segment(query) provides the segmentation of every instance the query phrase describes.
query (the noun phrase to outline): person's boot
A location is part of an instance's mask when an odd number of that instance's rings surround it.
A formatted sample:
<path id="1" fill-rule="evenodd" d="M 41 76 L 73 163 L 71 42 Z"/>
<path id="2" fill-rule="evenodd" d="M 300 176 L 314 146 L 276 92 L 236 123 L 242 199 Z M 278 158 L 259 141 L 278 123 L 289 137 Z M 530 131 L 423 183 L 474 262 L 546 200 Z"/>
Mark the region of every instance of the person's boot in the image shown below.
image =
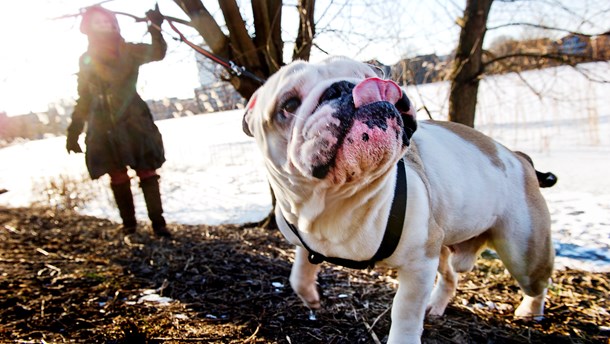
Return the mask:
<path id="1" fill-rule="evenodd" d="M 137 223 L 135 215 L 135 210 L 133 196 L 131 190 L 131 185 L 129 181 L 124 183 L 118 184 L 111 184 L 111 188 L 113 192 L 116 204 L 119 210 L 120 216 L 122 220 L 122 226 L 120 230 L 125 234 L 131 234 L 135 233 L 137 227 Z"/>
<path id="2" fill-rule="evenodd" d="M 155 234 L 161 237 L 170 237 L 171 233 L 167 230 L 166 222 L 163 216 L 163 211 L 158 180 L 160 176 L 154 176 L 140 181 L 140 186 L 142 190 L 147 208 L 149 217 L 152 222 L 152 227 Z"/>

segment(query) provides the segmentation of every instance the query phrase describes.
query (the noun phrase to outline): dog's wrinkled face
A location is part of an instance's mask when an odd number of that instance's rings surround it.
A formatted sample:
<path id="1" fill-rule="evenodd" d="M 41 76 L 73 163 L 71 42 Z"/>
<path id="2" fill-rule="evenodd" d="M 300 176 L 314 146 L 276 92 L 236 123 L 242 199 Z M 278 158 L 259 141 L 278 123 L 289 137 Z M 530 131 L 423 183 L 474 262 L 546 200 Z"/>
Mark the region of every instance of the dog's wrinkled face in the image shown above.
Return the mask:
<path id="1" fill-rule="evenodd" d="M 283 68 L 271 77 L 253 96 L 248 104 L 243 124 L 244 130 L 249 136 L 254 136 L 274 171 L 313 180 L 325 180 L 335 185 L 358 181 L 367 176 L 384 172 L 404 155 L 412 135 L 416 128 L 415 112 L 408 98 L 394 82 L 377 78 L 375 71 L 368 65 L 345 58 L 332 58 L 317 64 L 302 62 L 295 62 Z"/>

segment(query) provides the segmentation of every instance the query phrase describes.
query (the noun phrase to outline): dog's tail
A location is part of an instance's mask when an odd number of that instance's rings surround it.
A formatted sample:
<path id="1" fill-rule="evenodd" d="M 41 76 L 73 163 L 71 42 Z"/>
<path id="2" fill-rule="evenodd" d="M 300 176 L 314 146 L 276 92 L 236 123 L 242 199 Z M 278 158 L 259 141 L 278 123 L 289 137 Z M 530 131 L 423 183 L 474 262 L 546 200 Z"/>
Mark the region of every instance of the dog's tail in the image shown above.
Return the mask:
<path id="1" fill-rule="evenodd" d="M 534 168 L 539 185 L 542 188 L 552 187 L 556 184 L 558 179 L 556 175 L 551 172 L 544 173 L 539 171 Z M 522 152 L 518 151 L 513 152 L 525 159 L 530 163 L 533 168 L 534 164 L 530 156 Z"/>

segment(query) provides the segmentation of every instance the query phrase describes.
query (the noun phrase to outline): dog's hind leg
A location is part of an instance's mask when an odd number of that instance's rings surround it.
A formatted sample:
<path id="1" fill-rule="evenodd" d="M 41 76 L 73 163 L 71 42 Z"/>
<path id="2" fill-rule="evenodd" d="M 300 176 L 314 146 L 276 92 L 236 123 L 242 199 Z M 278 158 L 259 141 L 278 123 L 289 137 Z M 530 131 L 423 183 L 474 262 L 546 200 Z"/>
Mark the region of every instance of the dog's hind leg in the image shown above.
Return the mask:
<path id="1" fill-rule="evenodd" d="M 554 252 L 550 234 L 550 219 L 547 212 L 537 211 L 527 220 L 523 218 L 510 220 L 499 227 L 493 229 L 491 243 L 511 275 L 516 279 L 525 295 L 520 306 L 515 310 L 515 315 L 519 317 L 534 317 L 543 315 L 545 298 L 551 275 L 553 270 Z"/>
<path id="2" fill-rule="evenodd" d="M 532 297 L 526 294 L 524 296 L 520 305 L 515 311 L 515 317 L 532 317 L 537 320 L 543 319 L 545 299 L 547 294 L 547 288 L 544 288 L 543 292 L 536 296 Z M 550 278 L 549 283 L 550 285 Z"/>

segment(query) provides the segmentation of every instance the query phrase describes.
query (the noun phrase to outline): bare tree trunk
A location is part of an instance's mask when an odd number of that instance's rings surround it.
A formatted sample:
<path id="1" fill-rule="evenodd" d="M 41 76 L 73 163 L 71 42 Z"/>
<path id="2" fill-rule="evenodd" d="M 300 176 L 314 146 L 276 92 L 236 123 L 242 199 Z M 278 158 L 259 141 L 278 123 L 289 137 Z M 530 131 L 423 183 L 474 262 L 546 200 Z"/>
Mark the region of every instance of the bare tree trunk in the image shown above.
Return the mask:
<path id="1" fill-rule="evenodd" d="M 474 127 L 474 123 L 477 100 L 477 96 L 480 78 L 483 72 L 483 65 L 482 61 L 483 53 L 482 46 L 485 35 L 488 16 L 493 0 L 467 0 L 466 7 L 464 13 L 461 32 L 451 75 L 451 86 L 449 100 L 449 120 Z"/>
<path id="2" fill-rule="evenodd" d="M 229 30 L 229 37 L 223 33 L 220 27 L 200 0 L 174 0 L 191 19 L 191 24 L 201 35 L 214 54 L 233 61 L 240 66 L 264 79 L 269 76 L 266 72 L 266 61 L 259 58 L 255 44 L 249 36 L 235 0 L 224 0 L 219 3 Z M 257 81 L 231 74 L 229 81 L 240 95 L 248 100 L 260 85 Z"/>
<path id="3" fill-rule="evenodd" d="M 254 41 L 259 51 L 265 60 L 268 69 L 266 71 L 267 75 L 271 75 L 277 71 L 283 64 L 283 41 L 281 37 L 281 20 L 282 0 L 252 0 L 253 14 L 256 35 Z M 275 215 L 276 197 L 270 185 L 269 186 L 272 207 L 267 217 L 255 225 L 268 229 L 278 229 Z"/>
<path id="4" fill-rule="evenodd" d="M 255 45 L 248 33 L 246 28 L 238 6 L 235 0 L 223 0 L 218 2 L 221 8 L 228 30 L 229 28 L 229 37 L 233 51 L 233 59 L 238 63 L 242 65 L 250 66 L 252 70 L 260 70 L 260 61 L 258 58 Z"/>
<path id="5" fill-rule="evenodd" d="M 282 0 L 252 0 L 252 4 L 255 34 L 254 38 L 250 36 L 235 0 L 223 0 L 219 2 L 229 33 L 225 34 L 206 8 L 201 0 L 174 0 L 191 19 L 191 24 L 204 39 L 206 43 L 214 53 L 226 59 L 231 60 L 262 78 L 266 78 L 277 71 L 283 64 L 283 42 L 281 36 L 281 22 Z M 309 60 L 315 32 L 314 14 L 315 0 L 298 0 L 298 7 L 300 18 L 300 24 L 293 54 L 293 59 Z M 229 80 L 236 90 L 248 100 L 260 85 L 256 81 L 232 75 Z M 269 228 L 277 228 L 273 209 L 260 223 L 254 224 Z M 270 187 L 273 208 L 276 204 L 275 196 Z"/>
<path id="6" fill-rule="evenodd" d="M 283 64 L 283 41 L 281 37 L 281 24 L 282 0 L 252 0 L 253 16 L 256 35 L 253 39 L 260 57 L 266 61 L 267 70 L 264 71 L 266 75 L 270 75 L 276 72 Z"/>
<path id="7" fill-rule="evenodd" d="M 239 8 L 235 0 L 221 0 L 219 4 L 224 16 L 226 24 L 230 33 L 229 37 L 231 44 L 232 60 L 239 65 L 244 67 L 254 74 L 261 75 L 262 70 L 269 69 L 263 67 L 267 61 L 259 59 L 256 47 L 245 26 L 245 23 L 239 11 Z M 231 83 L 239 93 L 247 99 L 253 94 L 260 85 L 256 81 L 237 76 L 233 76 L 229 79 Z"/>
<path id="8" fill-rule="evenodd" d="M 299 29 L 293 52 L 293 60 L 309 60 L 311 50 L 313 43 L 313 39 L 315 35 L 315 27 L 314 16 L 315 0 L 298 0 L 298 10 L 300 19 L 299 22 Z"/>

